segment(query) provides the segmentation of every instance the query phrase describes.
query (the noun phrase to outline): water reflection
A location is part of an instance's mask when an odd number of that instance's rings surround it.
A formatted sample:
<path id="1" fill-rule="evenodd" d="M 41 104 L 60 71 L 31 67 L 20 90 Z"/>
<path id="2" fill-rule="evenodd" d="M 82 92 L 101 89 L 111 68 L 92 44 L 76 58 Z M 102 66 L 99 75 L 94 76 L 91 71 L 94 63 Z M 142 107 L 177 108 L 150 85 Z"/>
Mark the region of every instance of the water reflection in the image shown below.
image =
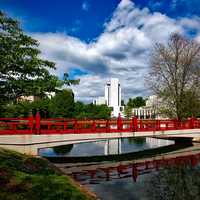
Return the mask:
<path id="1" fill-rule="evenodd" d="M 148 183 L 147 191 L 146 191 L 149 196 L 149 200 L 165 200 L 163 199 L 172 200 L 199 200 L 200 198 L 200 170 L 199 166 L 194 167 L 190 165 L 181 165 L 183 166 L 169 167 L 165 168 L 161 170 L 153 176 L 152 177 Z"/>
<path id="2" fill-rule="evenodd" d="M 73 146 L 73 144 L 69 144 L 71 145 L 64 145 L 53 147 L 53 151 L 58 155 L 63 155 L 67 154 L 72 150 Z"/>
<path id="3" fill-rule="evenodd" d="M 128 199 L 147 200 L 194 200 L 200 199 L 200 170 L 199 166 L 200 156 L 200 149 L 199 152 L 189 152 L 189 156 L 188 153 L 183 153 L 179 156 L 175 154 L 174 156 L 168 155 L 167 157 L 149 161 L 149 160 L 137 163 L 131 163 L 124 165 L 119 164 L 118 166 L 111 166 L 107 168 L 97 168 L 96 173 L 93 171 L 87 172 L 91 174 L 84 178 L 83 174 L 82 174 L 82 178 L 79 179 L 78 174 L 72 176 L 83 184 L 85 184 L 103 200 L 119 200 L 123 198 L 124 200 Z M 81 173 L 86 173 L 84 169 Z"/>
<path id="4" fill-rule="evenodd" d="M 175 142 L 166 140 L 160 140 L 153 138 L 130 138 L 128 139 L 107 140 L 90 143 L 70 145 L 70 146 L 51 149 L 52 155 L 59 157 L 55 165 L 66 174 L 70 176 L 96 193 L 99 198 L 103 200 L 157 200 L 193 200 L 200 199 L 200 178 L 198 178 L 200 174 L 199 166 L 200 158 L 200 145 L 184 144 L 184 147 L 178 143 L 171 145 Z M 107 156 L 104 157 L 112 157 L 112 161 L 103 161 L 101 162 L 91 161 L 92 157 L 88 157 L 88 159 L 85 163 L 83 156 L 79 160 L 76 156 L 76 162 L 65 162 L 65 161 L 73 160 L 73 157 L 68 157 L 63 159 L 59 156 L 89 155 L 118 154 L 126 152 L 135 152 L 128 157 L 127 154 Z M 148 155 L 143 157 L 138 151 L 148 149 L 144 151 Z M 157 146 L 162 148 L 157 149 L 155 154 L 148 153 L 154 150 Z M 126 158 L 121 160 L 113 159 L 113 157 L 121 157 Z M 47 150 L 46 155 L 51 156 Z M 140 155 L 133 158 L 133 155 Z M 55 158 L 50 157 L 50 160 Z M 174 151 L 170 150 L 171 147 Z"/>
<path id="5" fill-rule="evenodd" d="M 101 140 L 94 142 L 87 143 L 83 143 L 71 145 L 67 145 L 58 147 L 41 149 L 39 151 L 39 155 L 48 157 L 61 156 L 70 156 L 74 157 L 77 156 L 81 156 L 85 157 L 86 156 L 107 155 L 114 155 L 139 151 L 147 149 L 155 148 L 164 146 L 174 144 L 174 141 L 164 140 L 152 138 L 126 138 L 122 139 L 119 139 Z"/>
<path id="6" fill-rule="evenodd" d="M 83 184 L 94 184 L 94 183 L 98 184 L 101 182 L 107 181 L 111 181 L 117 179 L 121 179 L 131 177 L 134 182 L 136 182 L 138 177 L 138 176 L 157 171 L 166 167 L 181 166 L 190 165 L 193 167 L 197 165 L 197 164 L 200 160 L 200 153 L 198 154 L 175 157 L 167 157 L 165 158 L 163 157 L 155 159 L 144 159 L 136 162 L 134 161 L 130 161 L 127 163 L 121 164 L 123 163 L 113 163 L 93 165 L 91 166 L 86 165 L 86 167 L 82 166 L 82 167 L 75 170 L 75 169 L 68 170 L 68 174 L 72 176 L 75 179 Z"/>

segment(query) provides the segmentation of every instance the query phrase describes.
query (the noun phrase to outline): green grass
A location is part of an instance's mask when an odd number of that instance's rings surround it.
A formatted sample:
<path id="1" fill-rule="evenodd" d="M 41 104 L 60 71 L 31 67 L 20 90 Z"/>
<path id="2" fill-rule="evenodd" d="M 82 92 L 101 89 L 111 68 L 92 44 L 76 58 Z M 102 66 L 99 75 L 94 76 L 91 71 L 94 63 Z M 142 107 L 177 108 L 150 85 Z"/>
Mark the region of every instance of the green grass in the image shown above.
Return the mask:
<path id="1" fill-rule="evenodd" d="M 93 198 L 85 194 L 78 188 L 76 187 L 68 177 L 61 174 L 61 172 L 52 167 L 46 160 L 25 155 L 8 150 L 0 148 L 0 199 L 5 200 L 88 200 Z"/>

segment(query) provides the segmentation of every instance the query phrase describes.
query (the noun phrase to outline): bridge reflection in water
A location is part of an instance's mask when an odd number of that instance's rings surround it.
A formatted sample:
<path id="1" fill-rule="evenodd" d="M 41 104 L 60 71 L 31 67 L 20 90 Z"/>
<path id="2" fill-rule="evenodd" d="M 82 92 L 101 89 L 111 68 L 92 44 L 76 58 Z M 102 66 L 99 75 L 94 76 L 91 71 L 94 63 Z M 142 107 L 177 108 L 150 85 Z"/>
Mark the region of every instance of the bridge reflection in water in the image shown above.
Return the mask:
<path id="1" fill-rule="evenodd" d="M 120 139 L 113 139 L 111 140 L 106 140 L 105 144 L 104 145 L 104 155 L 108 155 L 119 154 L 123 153 L 122 150 L 122 140 Z M 148 147 L 149 148 L 155 148 L 169 145 L 174 144 L 174 141 L 170 140 L 159 139 L 155 138 L 148 137 L 146 138 L 142 138 L 146 141 L 144 141 Z M 128 139 L 131 140 L 131 138 Z"/>
<path id="2" fill-rule="evenodd" d="M 60 169 L 64 171 L 64 173 L 72 177 L 77 181 L 84 185 L 85 184 L 98 184 L 102 182 L 115 180 L 118 179 L 130 178 L 130 176 L 135 183 L 138 177 L 145 174 L 154 172 L 166 167 L 176 167 L 184 165 L 189 165 L 195 167 L 200 161 L 200 151 L 196 152 L 191 151 L 184 154 L 179 154 L 163 156 L 159 156 L 155 158 L 151 159 L 146 159 L 135 161 L 130 161 L 126 163 L 120 163 L 120 162 L 105 164 L 94 164 L 90 166 L 82 167 L 77 166 L 71 167 L 71 169 L 63 164 L 56 164 Z M 82 164 L 79 165 L 82 166 Z"/>
<path id="3" fill-rule="evenodd" d="M 175 142 L 171 140 L 167 140 L 154 138 L 118 138 L 119 139 L 99 140 L 94 142 L 86 143 L 82 143 L 78 144 L 70 145 L 59 146 L 51 148 L 44 148 L 39 150 L 39 155 L 47 157 L 51 156 L 52 157 L 82 157 L 88 156 L 109 155 L 118 155 L 126 153 L 131 153 L 136 152 L 147 149 L 152 149 L 160 147 L 162 147 L 170 145 L 175 144 Z"/>

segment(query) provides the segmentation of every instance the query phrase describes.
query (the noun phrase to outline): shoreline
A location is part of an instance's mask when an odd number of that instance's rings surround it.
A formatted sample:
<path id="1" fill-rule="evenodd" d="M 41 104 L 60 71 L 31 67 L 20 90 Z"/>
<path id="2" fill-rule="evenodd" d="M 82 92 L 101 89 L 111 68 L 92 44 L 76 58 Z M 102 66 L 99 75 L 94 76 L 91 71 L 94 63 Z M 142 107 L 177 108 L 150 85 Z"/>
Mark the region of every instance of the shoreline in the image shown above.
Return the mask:
<path id="1" fill-rule="evenodd" d="M 35 200 L 47 198 L 50 200 L 59 199 L 88 200 L 99 200 L 95 194 L 91 192 L 85 187 L 78 183 L 70 177 L 65 174 L 58 168 L 50 162 L 44 158 L 22 154 L 15 151 L 9 150 L 4 148 L 0 148 L 0 182 L 1 186 L 0 191 L 0 199 L 12 199 L 31 200 Z"/>
<path id="2" fill-rule="evenodd" d="M 43 157 L 39 156 L 37 156 L 38 158 L 46 160 L 53 169 L 54 169 L 68 178 L 72 184 L 73 185 L 76 187 L 87 196 L 90 198 L 92 198 L 94 200 L 101 200 L 99 199 L 101 198 L 97 197 L 96 193 L 93 192 L 89 190 L 89 188 L 83 185 L 79 182 L 75 180 L 71 177 L 65 173 L 58 167 L 53 163 L 51 162 L 47 159 Z"/>

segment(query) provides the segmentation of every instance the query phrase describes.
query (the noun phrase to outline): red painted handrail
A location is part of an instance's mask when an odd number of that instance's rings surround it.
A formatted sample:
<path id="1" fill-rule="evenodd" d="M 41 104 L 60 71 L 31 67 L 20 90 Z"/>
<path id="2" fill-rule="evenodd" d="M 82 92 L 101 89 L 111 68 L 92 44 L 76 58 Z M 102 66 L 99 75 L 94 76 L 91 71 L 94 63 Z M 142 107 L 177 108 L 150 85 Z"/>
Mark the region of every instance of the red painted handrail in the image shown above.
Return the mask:
<path id="1" fill-rule="evenodd" d="M 79 120 L 73 119 L 57 118 L 41 119 L 38 111 L 35 117 L 31 116 L 27 118 L 0 118 L 0 135 L 7 134 L 53 134 L 57 133 L 64 134 L 74 133 L 78 134 L 85 133 L 100 133 L 129 132 L 152 131 L 159 131 L 172 130 L 189 129 L 200 128 L 200 120 L 192 118 L 184 121 L 172 120 L 169 119 L 165 120 L 154 120 L 150 119 L 146 120 L 142 119 L 138 120 L 135 116 L 131 119 L 125 119 L 120 116 L 116 119 L 102 120 L 103 119 L 91 120 L 93 119 Z"/>

